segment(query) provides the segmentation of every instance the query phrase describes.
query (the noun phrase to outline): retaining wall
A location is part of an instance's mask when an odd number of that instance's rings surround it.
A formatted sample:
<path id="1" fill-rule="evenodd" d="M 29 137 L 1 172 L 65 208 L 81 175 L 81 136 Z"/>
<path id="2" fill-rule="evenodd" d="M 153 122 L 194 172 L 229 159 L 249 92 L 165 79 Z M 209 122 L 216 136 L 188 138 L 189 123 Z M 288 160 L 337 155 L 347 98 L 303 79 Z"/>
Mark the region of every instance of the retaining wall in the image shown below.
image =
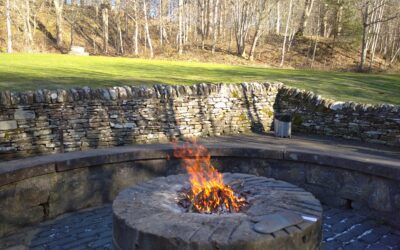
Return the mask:
<path id="1" fill-rule="evenodd" d="M 252 131 L 269 131 L 273 120 L 273 106 L 280 84 L 258 83 L 237 85 L 231 84 L 222 84 L 214 85 L 201 84 L 190 86 L 172 86 L 156 85 L 152 87 L 120 87 L 101 89 L 80 88 L 76 89 L 51 91 L 47 90 L 39 90 L 34 92 L 16 93 L 0 92 L 0 156 L 2 160 L 38 154 L 76 151 L 90 148 L 107 147 L 138 143 L 164 142 L 176 137 L 210 136 L 215 135 L 240 133 Z"/>
<path id="2" fill-rule="evenodd" d="M 351 102 L 337 102 L 320 96 L 308 91 L 283 86 L 279 91 L 275 108 L 281 112 L 288 112 L 294 114 L 293 119 L 293 131 L 300 133 L 325 135 L 341 137 L 349 139 L 359 140 L 400 147 L 400 106 L 388 104 L 374 105 Z"/>
<path id="3" fill-rule="evenodd" d="M 324 98 L 311 92 L 288 87 L 280 83 L 245 83 L 240 84 L 200 84 L 189 86 L 177 86 L 155 85 L 151 87 L 126 86 L 102 89 L 79 88 L 67 90 L 40 90 L 21 93 L 0 92 L 0 161 L 20 157 L 83 150 L 93 148 L 118 146 L 139 143 L 147 143 L 164 142 L 174 138 L 270 131 L 275 112 L 289 112 L 293 114 L 293 133 L 329 135 L 395 146 L 400 147 L 400 106 L 384 104 L 375 106 L 350 102 L 337 102 Z"/>

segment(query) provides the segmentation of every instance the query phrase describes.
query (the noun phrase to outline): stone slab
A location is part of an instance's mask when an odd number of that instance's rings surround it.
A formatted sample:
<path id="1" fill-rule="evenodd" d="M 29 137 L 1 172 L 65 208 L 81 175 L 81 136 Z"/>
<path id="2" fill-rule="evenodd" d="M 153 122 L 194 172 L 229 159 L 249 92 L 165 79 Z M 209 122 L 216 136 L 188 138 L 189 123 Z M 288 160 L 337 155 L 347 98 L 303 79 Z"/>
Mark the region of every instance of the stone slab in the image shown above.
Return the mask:
<path id="1" fill-rule="evenodd" d="M 10 130 L 17 129 L 17 122 L 14 120 L 8 120 L 6 121 L 0 121 L 0 130 Z"/>
<path id="2" fill-rule="evenodd" d="M 36 115 L 34 111 L 28 110 L 17 109 L 14 114 L 14 119 L 19 120 L 24 120 L 35 119 L 36 117 Z"/>
<path id="3" fill-rule="evenodd" d="M 288 211 L 279 211 L 281 212 L 277 212 L 262 216 L 258 218 L 257 217 L 258 222 L 254 224 L 254 230 L 260 233 L 267 234 L 273 233 L 282 229 L 299 224 L 303 221 L 303 218 L 299 215 L 295 213 Z"/>

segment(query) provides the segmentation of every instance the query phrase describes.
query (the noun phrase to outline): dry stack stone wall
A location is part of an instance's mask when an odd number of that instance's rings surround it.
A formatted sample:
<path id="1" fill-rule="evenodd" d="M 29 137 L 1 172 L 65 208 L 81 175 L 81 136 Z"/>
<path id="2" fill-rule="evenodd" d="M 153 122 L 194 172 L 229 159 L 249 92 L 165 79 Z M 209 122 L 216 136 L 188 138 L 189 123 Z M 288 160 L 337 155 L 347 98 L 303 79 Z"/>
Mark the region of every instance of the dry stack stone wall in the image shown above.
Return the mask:
<path id="1" fill-rule="evenodd" d="M 91 148 L 108 147 L 138 143 L 163 142 L 173 138 L 184 137 L 201 136 L 270 131 L 275 113 L 288 112 L 293 113 L 293 129 L 294 133 L 329 135 L 361 140 L 396 146 L 400 146 L 400 106 L 384 104 L 375 106 L 350 102 L 336 102 L 322 97 L 311 92 L 285 86 L 280 83 L 244 83 L 242 84 L 201 84 L 186 86 L 155 85 L 151 87 L 130 86 L 99 89 L 91 89 L 87 87 L 67 90 L 41 90 L 16 93 L 5 91 L 0 93 L 0 160 L 39 154 L 75 151 Z"/>
<path id="2" fill-rule="evenodd" d="M 293 131 L 305 134 L 316 134 L 334 136 L 371 142 L 395 146 L 400 146 L 400 106 L 396 105 L 384 104 L 379 105 L 361 104 L 353 102 L 337 102 L 333 100 L 323 98 L 309 91 L 301 90 L 294 88 L 283 86 L 279 91 L 275 108 L 277 112 L 287 112 L 293 114 Z"/>
<path id="3" fill-rule="evenodd" d="M 5 160 L 17 157 L 46 153 L 52 153 L 74 151 L 90 148 L 107 147 L 137 143 L 144 143 L 161 142 L 178 137 L 204 136 L 239 133 L 253 131 L 269 131 L 273 120 L 275 99 L 281 84 L 259 83 L 244 83 L 242 84 L 200 84 L 189 86 L 179 86 L 157 85 L 151 87 L 129 86 L 99 89 L 91 89 L 87 87 L 67 90 L 44 90 L 30 91 L 22 93 L 0 92 L 0 159 Z"/>

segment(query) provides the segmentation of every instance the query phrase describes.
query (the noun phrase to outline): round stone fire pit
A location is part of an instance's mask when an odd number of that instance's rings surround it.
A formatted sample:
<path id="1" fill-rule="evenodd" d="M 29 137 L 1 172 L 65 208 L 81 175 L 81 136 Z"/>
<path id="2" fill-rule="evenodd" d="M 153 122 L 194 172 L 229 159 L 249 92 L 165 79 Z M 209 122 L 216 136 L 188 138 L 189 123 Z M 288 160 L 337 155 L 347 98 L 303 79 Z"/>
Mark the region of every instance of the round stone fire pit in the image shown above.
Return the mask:
<path id="1" fill-rule="evenodd" d="M 180 191 L 185 186 L 189 185 L 188 175 L 176 175 L 157 178 L 139 185 L 127 189 L 121 192 L 113 203 L 113 243 L 114 249 L 166 250 L 173 249 L 235 249 L 239 250 L 248 249 L 321 249 L 321 223 L 322 209 L 319 201 L 311 194 L 296 186 L 289 183 L 268 178 L 242 174 L 231 174 L 225 173 L 223 177 L 226 184 L 231 185 L 233 189 L 245 193 L 248 204 L 241 212 L 220 214 L 204 214 L 187 212 L 178 204 Z"/>

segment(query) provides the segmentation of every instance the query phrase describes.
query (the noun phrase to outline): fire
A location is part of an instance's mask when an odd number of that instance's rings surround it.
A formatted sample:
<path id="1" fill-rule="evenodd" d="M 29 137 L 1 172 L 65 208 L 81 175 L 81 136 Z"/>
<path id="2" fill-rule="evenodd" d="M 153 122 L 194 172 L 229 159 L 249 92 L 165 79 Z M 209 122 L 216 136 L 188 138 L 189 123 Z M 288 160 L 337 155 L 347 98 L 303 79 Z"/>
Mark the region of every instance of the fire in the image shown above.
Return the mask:
<path id="1" fill-rule="evenodd" d="M 183 160 L 184 165 L 189 175 L 191 189 L 184 192 L 184 196 L 180 203 L 189 210 L 196 212 L 203 213 L 239 212 L 246 203 L 244 198 L 236 194 L 230 186 L 224 184 L 223 177 L 211 163 L 211 156 L 207 149 L 203 146 L 198 144 L 194 141 L 185 143 L 181 146 L 175 144 L 174 156 Z"/>

